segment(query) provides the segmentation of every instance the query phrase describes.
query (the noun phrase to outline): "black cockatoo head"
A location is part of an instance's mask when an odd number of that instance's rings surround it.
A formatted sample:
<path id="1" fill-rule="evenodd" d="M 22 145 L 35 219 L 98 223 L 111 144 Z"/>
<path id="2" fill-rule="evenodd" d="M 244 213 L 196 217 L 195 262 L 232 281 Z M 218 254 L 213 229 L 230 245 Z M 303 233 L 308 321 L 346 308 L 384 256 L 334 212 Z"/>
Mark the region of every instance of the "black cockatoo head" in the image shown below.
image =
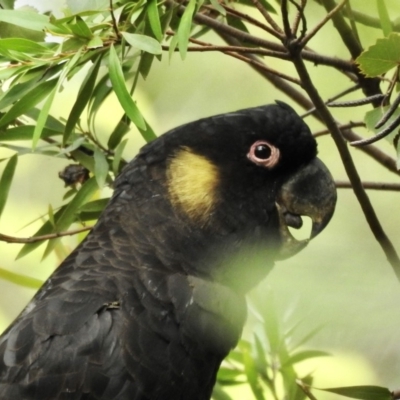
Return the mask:
<path id="1" fill-rule="evenodd" d="M 245 292 L 268 272 L 268 268 L 250 272 L 240 267 L 234 272 L 226 261 L 228 257 L 242 251 L 245 246 L 252 248 L 256 244 L 266 252 L 266 266 L 272 265 L 274 260 L 289 257 L 304 247 L 309 240 L 297 242 L 288 230 L 288 226 L 301 227 L 301 216 L 309 216 L 313 222 L 311 236 L 317 235 L 326 225 L 332 216 L 336 201 L 336 191 L 332 177 L 322 162 L 316 158 L 317 145 L 308 127 L 289 105 L 279 102 L 276 104 L 247 109 L 203 119 L 175 128 L 143 148 L 137 157 L 125 170 L 117 181 L 117 196 L 126 192 L 132 197 L 135 210 L 126 211 L 121 215 L 141 214 L 142 232 L 146 229 L 149 233 L 148 243 L 157 243 L 155 251 L 164 267 L 221 281 L 228 285 L 233 277 L 240 282 Z M 120 223 L 129 223 L 129 218 Z M 146 241 L 141 233 L 141 242 Z"/>

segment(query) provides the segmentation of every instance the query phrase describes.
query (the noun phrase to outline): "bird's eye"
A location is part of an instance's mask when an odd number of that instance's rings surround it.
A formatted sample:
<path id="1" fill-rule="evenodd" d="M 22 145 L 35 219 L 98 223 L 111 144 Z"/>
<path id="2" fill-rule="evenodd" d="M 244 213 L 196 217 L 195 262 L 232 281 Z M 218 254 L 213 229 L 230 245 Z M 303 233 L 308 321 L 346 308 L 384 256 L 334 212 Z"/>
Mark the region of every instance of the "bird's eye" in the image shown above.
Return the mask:
<path id="1" fill-rule="evenodd" d="M 248 153 L 247 156 L 248 159 L 257 165 L 270 169 L 276 166 L 279 161 L 280 156 L 280 152 L 278 148 L 272 145 L 266 141 L 260 140 L 252 144 Z"/>
<path id="2" fill-rule="evenodd" d="M 256 157 L 259 159 L 265 160 L 269 158 L 271 154 L 271 149 L 268 145 L 264 144 L 260 144 L 256 146 L 254 152 L 255 157 Z"/>

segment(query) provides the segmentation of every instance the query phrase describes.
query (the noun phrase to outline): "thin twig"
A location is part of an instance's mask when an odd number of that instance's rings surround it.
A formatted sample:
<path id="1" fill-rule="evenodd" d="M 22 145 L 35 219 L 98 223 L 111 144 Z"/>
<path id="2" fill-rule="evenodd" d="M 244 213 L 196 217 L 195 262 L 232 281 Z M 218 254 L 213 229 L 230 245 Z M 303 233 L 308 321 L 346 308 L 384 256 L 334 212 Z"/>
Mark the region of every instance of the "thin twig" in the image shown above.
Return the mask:
<path id="1" fill-rule="evenodd" d="M 399 106 L 400 104 L 400 92 L 399 94 L 395 99 L 392 104 L 386 112 L 378 122 L 376 123 L 375 128 L 376 129 L 378 129 L 384 125 L 390 118 Z"/>
<path id="2" fill-rule="evenodd" d="M 303 383 L 300 379 L 296 379 L 296 383 L 307 397 L 311 400 L 318 400 L 311 392 L 308 386 Z"/>
<path id="3" fill-rule="evenodd" d="M 273 19 L 265 8 L 259 1 L 260 0 L 251 0 L 252 2 L 262 15 L 265 19 L 271 26 L 275 32 L 274 36 L 281 40 L 284 38 L 283 32 L 282 31 L 280 27 Z"/>
<path id="4" fill-rule="evenodd" d="M 238 54 L 231 49 L 230 46 L 221 46 L 226 48 L 220 51 L 224 52 L 223 53 L 252 65 L 256 65 L 258 68 L 262 69 L 271 74 L 277 75 L 281 78 L 293 83 L 300 85 L 301 84 L 299 80 L 295 78 L 270 68 L 258 60 L 254 58 L 248 57 Z M 206 49 L 211 50 L 209 49 L 215 50 L 215 46 L 197 39 L 190 38 L 189 41 L 204 47 Z M 169 50 L 168 45 L 162 49 Z M 171 34 L 170 30 L 167 34 Z M 199 51 L 196 47 L 196 51 Z"/>
<path id="5" fill-rule="evenodd" d="M 74 230 L 62 232 L 58 232 L 50 234 L 25 238 L 19 238 L 6 235 L 0 233 L 0 240 L 9 243 L 33 243 L 65 236 L 69 236 L 81 233 L 82 232 L 88 231 L 92 229 L 92 225 Z"/>
<path id="6" fill-rule="evenodd" d="M 280 39 L 281 35 L 276 33 L 276 31 L 268 26 L 262 23 L 256 19 L 235 9 L 228 6 L 224 4 L 221 4 L 227 12 L 227 13 L 231 15 L 239 18 L 243 21 L 244 21 L 248 22 L 257 27 Z"/>
<path id="7" fill-rule="evenodd" d="M 349 122 L 348 124 L 344 124 L 339 126 L 340 130 L 342 131 L 345 129 L 351 129 L 357 127 L 365 127 L 365 123 L 361 121 L 359 122 Z M 330 132 L 328 129 L 324 129 L 313 133 L 314 138 L 315 137 L 319 137 L 325 135 L 330 134 Z"/>
<path id="8" fill-rule="evenodd" d="M 347 0 L 343 0 L 342 2 L 326 14 L 326 16 L 311 30 L 308 33 L 301 41 L 300 45 L 303 47 L 312 39 L 315 35 L 334 15 L 336 13 L 349 1 Z"/>
<path id="9" fill-rule="evenodd" d="M 351 142 L 352 147 L 353 146 L 363 146 L 374 143 L 389 135 L 394 129 L 400 125 L 400 115 L 399 115 L 385 128 L 379 132 L 374 136 L 370 138 L 360 140 Z"/>
<path id="10" fill-rule="evenodd" d="M 357 90 L 361 87 L 360 86 L 358 83 L 348 88 L 325 101 L 325 104 L 328 104 L 333 101 Z M 311 107 L 311 108 L 301 115 L 301 118 L 304 118 L 309 115 L 313 114 L 316 110 L 315 106 Z"/>
<path id="11" fill-rule="evenodd" d="M 363 180 L 362 185 L 365 189 L 371 190 L 386 191 L 400 191 L 400 184 L 398 183 L 373 182 L 368 181 L 364 181 Z M 347 181 L 335 180 L 335 184 L 337 188 L 349 189 L 353 188 L 351 182 Z"/>
<path id="12" fill-rule="evenodd" d="M 267 49 L 283 53 L 286 53 L 286 48 L 281 44 L 263 39 L 242 31 L 231 26 L 227 25 L 205 15 L 198 13 L 193 18 L 195 22 L 210 27 L 220 34 L 229 35 L 239 40 L 244 45 L 248 43 Z M 330 57 L 306 50 L 302 50 L 302 55 L 305 60 L 312 62 L 316 65 L 328 65 L 342 71 L 354 73 L 354 64 L 348 61 L 334 57 Z M 184 10 L 184 6 L 180 6 L 183 10 Z"/>
<path id="13" fill-rule="evenodd" d="M 299 27 L 300 21 L 303 21 L 303 28 L 302 30 L 304 31 L 306 26 L 305 22 L 304 13 L 303 11 L 306 5 L 307 1 L 308 0 L 301 0 L 301 4 L 300 8 L 297 13 L 293 23 L 292 31 L 292 35 L 297 36 L 297 32 Z M 302 33 L 302 37 L 304 36 Z"/>
<path id="14" fill-rule="evenodd" d="M 121 35 L 119 31 L 117 22 L 115 18 L 115 16 L 113 10 L 113 1 L 111 0 L 109 0 L 110 12 L 112 20 L 113 28 L 115 33 L 118 39 L 119 38 L 121 37 Z"/>
<path id="15" fill-rule="evenodd" d="M 285 36 L 284 41 L 288 41 L 288 43 L 290 43 L 294 37 L 290 26 L 289 17 L 288 6 L 287 1 L 289 0 L 282 0 L 281 3 L 281 8 L 282 20 Z"/>
<path id="16" fill-rule="evenodd" d="M 355 107 L 373 103 L 377 101 L 382 101 L 385 96 L 384 94 L 374 94 L 376 95 L 369 96 L 361 99 L 344 101 L 335 102 L 331 101 L 325 104 L 329 107 Z"/>

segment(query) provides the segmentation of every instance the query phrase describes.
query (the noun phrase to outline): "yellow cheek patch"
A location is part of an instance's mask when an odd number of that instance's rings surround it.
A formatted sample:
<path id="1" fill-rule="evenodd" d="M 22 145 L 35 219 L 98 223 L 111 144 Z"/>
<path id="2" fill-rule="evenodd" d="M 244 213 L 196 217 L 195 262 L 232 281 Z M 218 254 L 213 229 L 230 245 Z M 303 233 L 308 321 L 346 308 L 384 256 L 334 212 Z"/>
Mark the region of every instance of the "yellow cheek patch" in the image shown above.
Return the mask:
<path id="1" fill-rule="evenodd" d="M 167 178 L 168 190 L 171 202 L 175 207 L 177 206 L 191 219 L 204 225 L 209 221 L 212 211 L 218 200 L 216 191 L 219 181 L 219 175 L 217 167 L 208 159 L 201 155 L 195 154 L 189 147 L 183 147 L 170 159 L 167 170 Z"/>

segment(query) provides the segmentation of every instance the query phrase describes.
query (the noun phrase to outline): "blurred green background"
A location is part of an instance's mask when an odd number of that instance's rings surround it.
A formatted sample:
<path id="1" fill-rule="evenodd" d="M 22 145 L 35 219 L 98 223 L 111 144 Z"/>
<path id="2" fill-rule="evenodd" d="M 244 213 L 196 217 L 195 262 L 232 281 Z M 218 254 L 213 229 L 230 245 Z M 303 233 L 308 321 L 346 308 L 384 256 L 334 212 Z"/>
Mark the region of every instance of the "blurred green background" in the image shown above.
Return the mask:
<path id="1" fill-rule="evenodd" d="M 341 188 L 334 218 L 326 230 L 298 255 L 291 259 L 277 263 L 274 270 L 250 295 L 250 310 L 255 306 L 268 312 L 267 295 L 272 291 L 282 330 L 287 330 L 299 323 L 293 335 L 293 341 L 299 340 L 317 327 L 322 329 L 303 347 L 328 351 L 333 355 L 301 363 L 296 367 L 303 374 L 314 372 L 315 386 L 325 387 L 368 384 L 381 385 L 393 389 L 400 388 L 400 285 L 368 227 L 357 202 L 351 190 Z M 158 135 L 177 125 L 203 117 L 273 102 L 276 99 L 286 101 L 302 114 L 300 109 L 289 101 L 246 64 L 222 54 L 210 53 L 189 53 L 183 62 L 176 53 L 170 62 L 166 53 L 161 62 L 156 61 L 146 81 L 141 81 L 135 97 L 144 115 Z M 63 203 L 64 185 L 57 175 L 68 163 L 64 160 L 33 154 L 21 157 L 5 213 L 0 222 L 0 232 L 13 236 L 24 237 L 32 235 L 41 225 L 41 216 L 47 213 L 48 202 L 55 207 Z M 0 243 L 0 268 L 39 279 L 45 280 L 68 252 L 76 246 L 78 237 L 62 239 L 66 249 L 41 260 L 43 247 L 21 259 L 14 260 L 22 245 Z M 384 228 L 399 252 L 400 193 L 368 191 L 371 199 Z M 4 330 L 36 292 L 1 279 L 0 284 L 0 330 Z M 350 84 L 345 76 L 326 68 L 309 66 L 312 76 L 324 99 L 331 97 Z M 362 178 L 369 181 L 397 182 L 399 177 L 388 172 L 358 150 L 352 150 Z M 348 58 L 334 29 L 329 23 L 310 43 L 312 48 L 323 53 Z M 324 136 L 318 139 L 320 157 L 328 166 L 336 179 L 347 180 L 337 152 L 330 137 Z M 112 97 L 104 108 L 97 123 L 99 137 L 106 139 L 123 112 L 116 99 Z M 80 83 L 80 76 L 75 76 L 57 97 L 51 115 L 61 118 L 67 117 Z M 342 123 L 362 119 L 363 113 L 371 108 L 366 106 L 356 110 L 333 110 L 334 114 Z M 137 150 L 145 141 L 133 129 L 124 156 L 128 159 L 133 158 Z M 364 47 L 368 47 L 381 35 L 381 31 L 359 27 Z M 315 24 L 325 13 L 315 2 L 309 2 L 309 26 Z M 61 1 L 32 0 L 18 3 L 35 5 L 42 10 L 62 5 Z M 376 14 L 374 1 L 351 0 L 352 7 Z M 293 69 L 287 62 L 268 59 L 268 66 L 294 75 Z M 255 315 L 249 311 L 249 322 L 244 331 L 244 337 L 250 337 L 260 323 Z M 313 132 L 322 129 L 320 125 L 308 116 L 306 120 Z M 400 1 L 387 1 L 388 6 L 400 15 Z M 245 395 L 233 387 L 230 392 L 241 398 Z M 205 40 L 215 43 L 220 40 L 211 34 Z M 393 151 L 388 145 L 382 144 L 382 148 L 394 156 Z M 9 151 L 0 149 L 0 156 L 9 155 Z M 359 98 L 361 93 L 355 93 L 347 98 Z"/>

